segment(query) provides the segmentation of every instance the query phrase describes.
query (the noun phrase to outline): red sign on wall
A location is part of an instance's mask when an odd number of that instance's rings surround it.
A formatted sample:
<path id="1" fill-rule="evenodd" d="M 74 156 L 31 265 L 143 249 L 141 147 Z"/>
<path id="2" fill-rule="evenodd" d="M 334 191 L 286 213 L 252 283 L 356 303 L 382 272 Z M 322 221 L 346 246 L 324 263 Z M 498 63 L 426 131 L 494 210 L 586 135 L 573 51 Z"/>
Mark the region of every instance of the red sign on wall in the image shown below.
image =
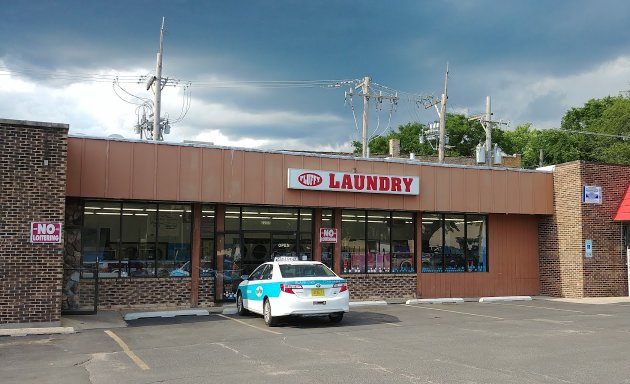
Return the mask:
<path id="1" fill-rule="evenodd" d="M 320 228 L 320 242 L 323 243 L 337 243 L 337 229 L 335 228 Z"/>
<path id="2" fill-rule="evenodd" d="M 62 223 L 58 222 L 31 222 L 31 243 L 61 243 L 62 241 L 61 231 L 62 227 Z"/>

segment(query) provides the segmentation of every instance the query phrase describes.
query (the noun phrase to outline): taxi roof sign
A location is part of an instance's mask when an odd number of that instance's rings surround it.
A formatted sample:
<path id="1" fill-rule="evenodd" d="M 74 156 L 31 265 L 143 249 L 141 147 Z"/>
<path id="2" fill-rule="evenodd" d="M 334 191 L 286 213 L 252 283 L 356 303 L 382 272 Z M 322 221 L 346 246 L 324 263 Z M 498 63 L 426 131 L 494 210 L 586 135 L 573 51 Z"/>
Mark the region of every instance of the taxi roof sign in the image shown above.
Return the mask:
<path id="1" fill-rule="evenodd" d="M 299 258 L 296 256 L 276 256 L 278 257 L 274 257 L 274 262 L 291 261 L 299 261 Z"/>

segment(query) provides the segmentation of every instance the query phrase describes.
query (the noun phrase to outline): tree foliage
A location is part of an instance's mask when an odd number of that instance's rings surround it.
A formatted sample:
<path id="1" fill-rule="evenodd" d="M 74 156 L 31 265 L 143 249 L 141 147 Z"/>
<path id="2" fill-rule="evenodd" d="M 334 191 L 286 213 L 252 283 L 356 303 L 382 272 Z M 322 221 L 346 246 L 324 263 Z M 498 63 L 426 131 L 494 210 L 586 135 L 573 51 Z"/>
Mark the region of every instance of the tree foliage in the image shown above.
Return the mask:
<path id="1" fill-rule="evenodd" d="M 577 160 L 582 160 L 624 164 L 630 164 L 630 141 L 625 141 L 621 137 L 630 137 L 630 98 L 622 96 L 609 96 L 601 99 L 592 99 L 585 103 L 583 107 L 569 109 L 564 116 L 559 129 L 551 129 L 535 130 L 529 122 L 518 126 L 513 130 L 502 130 L 495 127 L 492 132 L 492 139 L 505 153 L 512 154 L 517 153 L 522 155 L 522 163 L 525 168 L 540 166 L 540 154 L 542 150 L 543 161 L 542 165 L 557 164 Z M 449 142 L 445 152 L 447 156 L 474 156 L 477 144 L 485 142 L 485 132 L 479 121 L 472 121 L 462 114 L 446 114 L 446 132 L 449 138 Z M 408 123 L 388 132 L 383 136 L 376 136 L 369 141 L 370 153 L 374 155 L 385 155 L 389 153 L 389 139 L 400 139 L 400 149 L 402 154 L 434 155 L 437 151 L 427 142 L 421 144 L 419 140 L 420 134 L 427 127 L 418 123 Z M 361 153 L 361 142 L 352 142 L 356 153 Z"/>

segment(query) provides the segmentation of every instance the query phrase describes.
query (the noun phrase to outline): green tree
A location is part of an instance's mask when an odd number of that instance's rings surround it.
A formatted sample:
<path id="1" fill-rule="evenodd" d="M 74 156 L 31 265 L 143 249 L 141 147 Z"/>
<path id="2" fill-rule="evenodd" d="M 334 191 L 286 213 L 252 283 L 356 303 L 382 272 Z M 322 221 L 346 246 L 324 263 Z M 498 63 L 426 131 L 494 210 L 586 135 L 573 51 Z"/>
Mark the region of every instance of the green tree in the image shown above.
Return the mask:
<path id="1" fill-rule="evenodd" d="M 449 139 L 449 147 L 444 153 L 449 156 L 475 156 L 475 150 L 477 145 L 481 142 L 485 142 L 485 131 L 479 121 L 472 121 L 462 114 L 447 114 L 446 119 L 446 133 Z"/>

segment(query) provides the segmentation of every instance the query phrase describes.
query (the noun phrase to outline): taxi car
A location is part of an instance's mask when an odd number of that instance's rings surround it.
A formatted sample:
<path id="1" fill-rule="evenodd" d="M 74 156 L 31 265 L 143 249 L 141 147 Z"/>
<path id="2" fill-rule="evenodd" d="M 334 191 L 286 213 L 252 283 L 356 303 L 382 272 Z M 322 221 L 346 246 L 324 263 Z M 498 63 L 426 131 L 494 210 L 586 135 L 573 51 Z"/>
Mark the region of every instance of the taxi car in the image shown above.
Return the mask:
<path id="1" fill-rule="evenodd" d="M 344 313 L 349 312 L 349 293 L 346 281 L 338 276 L 323 263 L 315 261 L 300 261 L 296 258 L 290 257 L 280 257 L 271 262 L 263 263 L 257 268 L 239 284 L 236 297 L 237 311 L 241 316 L 251 312 L 263 315 L 266 326 L 276 326 L 279 317 L 292 315 L 305 316 L 328 316 L 333 323 L 339 323 L 343 318 Z"/>

